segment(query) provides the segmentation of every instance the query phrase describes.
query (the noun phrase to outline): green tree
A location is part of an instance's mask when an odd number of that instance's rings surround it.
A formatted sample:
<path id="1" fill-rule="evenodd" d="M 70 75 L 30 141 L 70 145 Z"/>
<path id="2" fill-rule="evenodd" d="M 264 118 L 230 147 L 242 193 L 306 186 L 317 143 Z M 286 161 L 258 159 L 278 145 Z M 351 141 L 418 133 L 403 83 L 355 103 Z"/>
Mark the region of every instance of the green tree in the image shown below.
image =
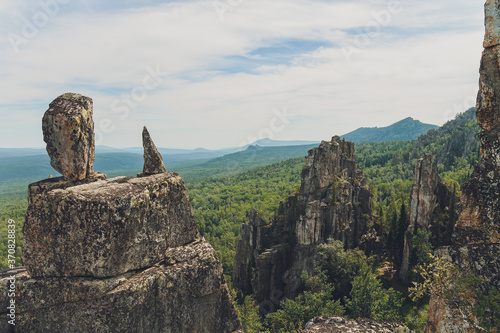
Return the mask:
<path id="1" fill-rule="evenodd" d="M 383 288 L 375 273 L 370 270 L 365 270 L 360 275 L 355 277 L 352 283 L 352 289 L 350 293 L 349 298 L 345 298 L 345 303 L 349 316 L 353 318 L 371 318 L 376 320 L 397 321 L 402 318 L 401 311 L 401 307 L 404 300 L 400 293 L 391 288 L 387 290 Z"/>
<path id="2" fill-rule="evenodd" d="M 332 284 L 334 287 L 334 296 L 337 298 L 341 298 L 348 295 L 351 288 L 351 282 L 360 272 L 369 268 L 370 264 L 368 259 L 362 251 L 356 249 L 350 250 L 345 250 L 341 241 L 335 240 L 329 240 L 328 244 L 322 244 L 318 246 L 319 251 L 317 263 L 318 268 L 326 274 L 327 282 Z"/>
<path id="3" fill-rule="evenodd" d="M 258 333 L 262 331 L 263 327 L 259 317 L 259 307 L 254 305 L 254 301 L 250 296 L 246 296 L 242 305 L 236 304 L 236 308 L 244 330 L 247 333 Z"/>
<path id="4" fill-rule="evenodd" d="M 265 325 L 268 330 L 273 333 L 290 332 L 299 332 L 303 330 L 306 323 L 311 319 L 317 316 L 342 316 L 344 313 L 344 309 L 338 300 L 336 301 L 332 300 L 332 296 L 334 287 L 326 281 L 327 278 L 324 272 L 319 271 L 312 277 L 305 276 L 305 285 L 308 290 L 302 293 L 293 300 L 285 300 L 280 305 L 281 308 L 276 312 L 269 314 L 265 317 Z"/>
<path id="5" fill-rule="evenodd" d="M 435 257 L 431 255 L 432 260 L 428 263 L 419 266 L 418 271 L 421 277 L 421 283 L 414 282 L 414 286 L 409 289 L 411 298 L 416 302 L 425 296 L 432 296 L 438 300 L 444 301 L 451 309 L 458 310 L 464 320 L 468 322 L 471 327 L 481 331 L 496 332 L 494 329 L 500 327 L 500 293 L 497 287 L 490 282 L 485 281 L 478 278 L 469 272 L 461 271 L 444 257 Z M 479 326 L 476 320 L 479 319 Z"/>

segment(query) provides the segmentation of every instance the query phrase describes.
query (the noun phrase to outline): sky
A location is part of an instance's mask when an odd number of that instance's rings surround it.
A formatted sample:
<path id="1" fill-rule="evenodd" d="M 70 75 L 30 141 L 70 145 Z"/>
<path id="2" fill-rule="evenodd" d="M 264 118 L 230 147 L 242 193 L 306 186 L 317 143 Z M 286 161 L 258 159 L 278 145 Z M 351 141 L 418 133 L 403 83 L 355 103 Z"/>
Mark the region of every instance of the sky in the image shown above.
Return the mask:
<path id="1" fill-rule="evenodd" d="M 51 101 L 65 92 L 79 93 L 93 98 L 96 144 L 117 147 L 141 147 L 142 126 L 147 126 L 157 146 L 176 148 L 216 148 L 240 146 L 262 138 L 281 140 L 328 140 L 334 135 L 342 135 L 360 127 L 386 126 L 409 116 L 426 123 L 441 125 L 475 104 L 484 31 L 483 0 L 329 0 L 210 0 L 188 1 L 132 0 L 26 0 L 22 1 L 0 0 L 0 147 L 44 147 L 41 120 Z"/>

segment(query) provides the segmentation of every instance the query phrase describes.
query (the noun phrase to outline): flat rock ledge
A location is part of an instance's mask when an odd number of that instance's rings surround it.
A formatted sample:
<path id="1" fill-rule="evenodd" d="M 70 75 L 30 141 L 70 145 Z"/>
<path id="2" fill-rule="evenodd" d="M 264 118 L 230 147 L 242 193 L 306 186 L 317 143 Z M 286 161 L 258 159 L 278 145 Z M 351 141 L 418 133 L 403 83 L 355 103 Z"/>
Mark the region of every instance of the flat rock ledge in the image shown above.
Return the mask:
<path id="1" fill-rule="evenodd" d="M 23 230 L 24 239 L 23 262 L 32 277 L 47 277 L 80 276 L 104 278 L 149 267 L 163 260 L 164 254 L 168 248 L 181 246 L 190 243 L 199 236 L 182 178 L 176 173 L 163 173 L 141 178 L 120 177 L 92 182 L 68 182 L 62 178 L 54 178 L 31 184 L 29 188 L 29 205 Z"/>
<path id="2" fill-rule="evenodd" d="M 16 321 L 15 332 L 62 333 L 108 333 L 112 332 L 151 333 L 195 332 L 202 333 L 225 332 L 241 332 L 240 324 L 224 279 L 222 267 L 213 248 L 204 238 L 198 238 L 193 242 L 184 246 L 168 249 L 165 253 L 165 260 L 149 268 L 135 271 L 108 278 L 74 277 L 32 278 L 27 271 L 16 274 Z M 0 281 L 0 316 L 5 317 L 9 300 L 8 295 L 9 277 L 2 277 Z M 12 332 L 6 320 L 1 320 L 0 325 L 0 332 Z"/>

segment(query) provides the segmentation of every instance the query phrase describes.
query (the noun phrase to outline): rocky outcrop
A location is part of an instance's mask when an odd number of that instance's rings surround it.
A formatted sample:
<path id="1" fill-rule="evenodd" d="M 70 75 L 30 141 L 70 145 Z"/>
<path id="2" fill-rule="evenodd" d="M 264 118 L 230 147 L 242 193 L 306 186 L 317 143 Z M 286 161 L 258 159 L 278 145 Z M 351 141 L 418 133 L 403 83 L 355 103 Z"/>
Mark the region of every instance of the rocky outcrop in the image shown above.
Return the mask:
<path id="1" fill-rule="evenodd" d="M 16 274 L 16 321 L 15 332 L 66 333 L 153 332 L 202 332 L 206 333 L 239 331 L 240 325 L 227 287 L 224 281 L 222 267 L 212 246 L 202 238 L 197 238 L 192 242 L 180 247 L 167 249 L 164 259 L 153 266 L 102 279 L 86 277 L 72 277 L 39 279 L 31 277 L 28 272 Z M 3 309 L 7 309 L 7 283 L 8 277 L 0 278 L 0 303 Z M 10 327 L 5 319 L 0 324 L 0 332 L 9 332 Z M 2 312 L 1 316 L 6 318 L 6 314 Z"/>
<path id="2" fill-rule="evenodd" d="M 480 69 L 480 88 L 477 100 L 476 112 L 478 123 L 484 131 L 480 133 L 481 147 L 480 160 L 469 181 L 462 187 L 461 212 L 453 234 L 451 246 L 439 249 L 438 254 L 444 256 L 456 266 L 459 272 L 472 273 L 484 282 L 479 288 L 486 292 L 492 288 L 500 289 L 500 157 L 500 64 L 499 60 L 500 40 L 500 0 L 487 0 L 485 7 L 485 18 L 486 31 L 484 43 L 484 49 Z M 468 323 L 454 309 L 450 309 L 442 300 L 434 296 L 431 300 L 427 332 L 460 332 Z"/>
<path id="3" fill-rule="evenodd" d="M 254 292 L 251 283 L 252 275 L 252 271 L 256 264 L 259 253 L 268 247 L 270 243 L 271 231 L 271 225 L 260 216 L 257 211 L 253 209 L 248 212 L 248 224 L 242 224 L 240 229 L 239 240 L 237 245 L 233 268 L 233 277 L 232 281 L 233 285 L 237 286 L 240 293 L 240 297 L 243 295 L 250 295 Z"/>
<path id="4" fill-rule="evenodd" d="M 421 228 L 429 230 L 434 222 L 436 207 L 440 207 L 443 211 L 450 206 L 450 201 L 456 199 L 454 194 L 446 186 L 441 180 L 434 167 L 433 168 L 434 157 L 430 155 L 416 161 L 414 181 L 410 195 L 409 214 L 409 226 L 405 233 L 402 261 L 399 278 L 406 283 L 410 280 L 411 272 L 412 239 L 417 229 Z"/>
<path id="5" fill-rule="evenodd" d="M 162 260 L 168 248 L 180 246 L 194 241 L 199 236 L 180 175 L 170 173 L 164 173 L 142 178 L 131 178 L 121 177 L 73 186 L 58 188 L 62 179 L 54 178 L 31 184 L 29 188 L 29 205 L 23 230 L 24 239 L 23 262 L 33 277 L 81 276 L 103 278 L 149 267 Z M 39 193 L 39 188 L 47 188 L 46 192 Z M 37 188 L 36 194 L 32 194 L 31 188 Z"/>
<path id="6" fill-rule="evenodd" d="M 183 332 L 241 332 L 241 325 L 224 278 L 222 267 L 213 248 L 199 235 L 187 197 L 184 182 L 178 174 L 165 172 L 139 178 L 121 177 L 106 180 L 104 175 L 96 173 L 82 180 L 72 180 L 65 177 L 52 178 L 29 185 L 29 205 L 23 230 L 24 239 L 23 258 L 26 270 L 9 272 L 0 277 L 0 315 L 6 317 L 7 306 L 11 300 L 9 293 L 10 281 L 15 277 L 15 326 L 0 320 L 0 332 L 59 332 L 63 333 L 110 332 L 149 332 L 160 333 Z"/>
<path id="7" fill-rule="evenodd" d="M 269 222 L 264 221 L 254 212 L 249 213 L 249 223 L 242 225 L 233 267 L 233 285 L 245 294 L 251 294 L 265 312 L 273 311 L 276 305 L 285 297 L 290 298 L 294 297 L 300 285 L 300 275 L 303 270 L 313 273 L 314 269 L 314 259 L 318 245 L 326 242 L 331 238 L 343 241 L 350 248 L 358 246 L 362 235 L 366 232 L 373 208 L 372 196 L 362 172 L 356 162 L 353 143 L 344 141 L 336 136 L 329 142 L 323 141 L 319 147 L 309 151 L 302 174 L 302 181 L 299 191 L 289 196 L 285 202 L 281 202 L 276 217 Z"/>
<path id="8" fill-rule="evenodd" d="M 45 113 L 42 122 L 43 135 L 47 151 L 50 157 L 51 166 L 65 177 L 75 180 L 81 180 L 90 177 L 94 172 L 95 141 L 93 115 L 93 104 L 92 99 L 78 94 L 67 93 L 58 97 L 50 104 L 49 108 Z"/>
<path id="9" fill-rule="evenodd" d="M 306 325 L 306 329 L 301 332 L 306 333 L 339 333 L 343 332 L 362 333 L 409 333 L 413 332 L 403 325 L 397 323 L 383 322 L 379 322 L 368 319 L 361 319 L 353 320 L 340 317 L 317 317 L 310 320 Z"/>
<path id="10" fill-rule="evenodd" d="M 143 173 L 137 175 L 140 177 L 162 173 L 166 172 L 166 169 L 164 165 L 162 155 L 158 151 L 146 127 L 144 125 L 142 136 L 143 145 L 144 149 L 144 162 Z"/>

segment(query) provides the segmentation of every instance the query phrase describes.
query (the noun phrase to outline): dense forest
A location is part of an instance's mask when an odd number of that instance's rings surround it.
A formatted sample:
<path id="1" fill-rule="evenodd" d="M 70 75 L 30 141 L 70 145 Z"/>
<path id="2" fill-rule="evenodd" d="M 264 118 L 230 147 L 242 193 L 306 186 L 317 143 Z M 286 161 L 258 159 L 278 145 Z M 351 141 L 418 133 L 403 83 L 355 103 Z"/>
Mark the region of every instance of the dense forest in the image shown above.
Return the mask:
<path id="1" fill-rule="evenodd" d="M 422 332 L 426 319 L 428 298 L 410 299 L 407 286 L 397 285 L 387 273 L 387 267 L 398 263 L 402 249 L 402 236 L 408 224 L 407 212 L 410 192 L 414 176 L 415 160 L 429 154 L 435 155 L 435 164 L 441 177 L 449 188 L 454 190 L 457 196 L 477 163 L 479 154 L 478 127 L 472 108 L 438 129 L 432 129 L 415 140 L 356 144 L 356 155 L 359 165 L 368 179 L 375 199 L 375 209 L 371 227 L 381 235 L 387 247 L 383 255 L 368 256 L 360 250 L 345 249 L 341 243 L 333 241 L 322 246 L 316 274 L 303 276 L 303 292 L 295 299 L 282 302 L 280 310 L 261 318 L 250 297 L 245 298 L 237 307 L 247 332 L 299 332 L 308 319 L 318 315 L 345 315 L 353 318 L 362 317 L 391 321 L 401 321 L 417 332 Z M 240 225 L 246 221 L 248 211 L 255 208 L 266 220 L 275 214 L 281 200 L 298 190 L 305 159 L 301 157 L 284 160 L 287 154 L 279 155 L 272 148 L 251 147 L 246 151 L 189 166 L 178 165 L 180 174 L 185 178 L 189 198 L 200 231 L 217 251 L 229 284 Z M 17 241 L 22 241 L 21 229 L 27 204 L 26 195 L 27 181 L 0 183 L 1 200 L 0 205 L 0 267 L 6 267 L 6 222 L 9 218 L 17 221 Z M 432 239 L 428 234 L 418 233 L 417 263 L 422 264 L 429 260 L 428 254 L 436 247 L 444 244 L 457 207 L 449 207 L 442 211 L 442 238 Z M 288 147 L 292 156 L 305 156 L 304 151 L 312 147 Z M 19 243 L 16 260 L 20 263 L 21 248 Z"/>

